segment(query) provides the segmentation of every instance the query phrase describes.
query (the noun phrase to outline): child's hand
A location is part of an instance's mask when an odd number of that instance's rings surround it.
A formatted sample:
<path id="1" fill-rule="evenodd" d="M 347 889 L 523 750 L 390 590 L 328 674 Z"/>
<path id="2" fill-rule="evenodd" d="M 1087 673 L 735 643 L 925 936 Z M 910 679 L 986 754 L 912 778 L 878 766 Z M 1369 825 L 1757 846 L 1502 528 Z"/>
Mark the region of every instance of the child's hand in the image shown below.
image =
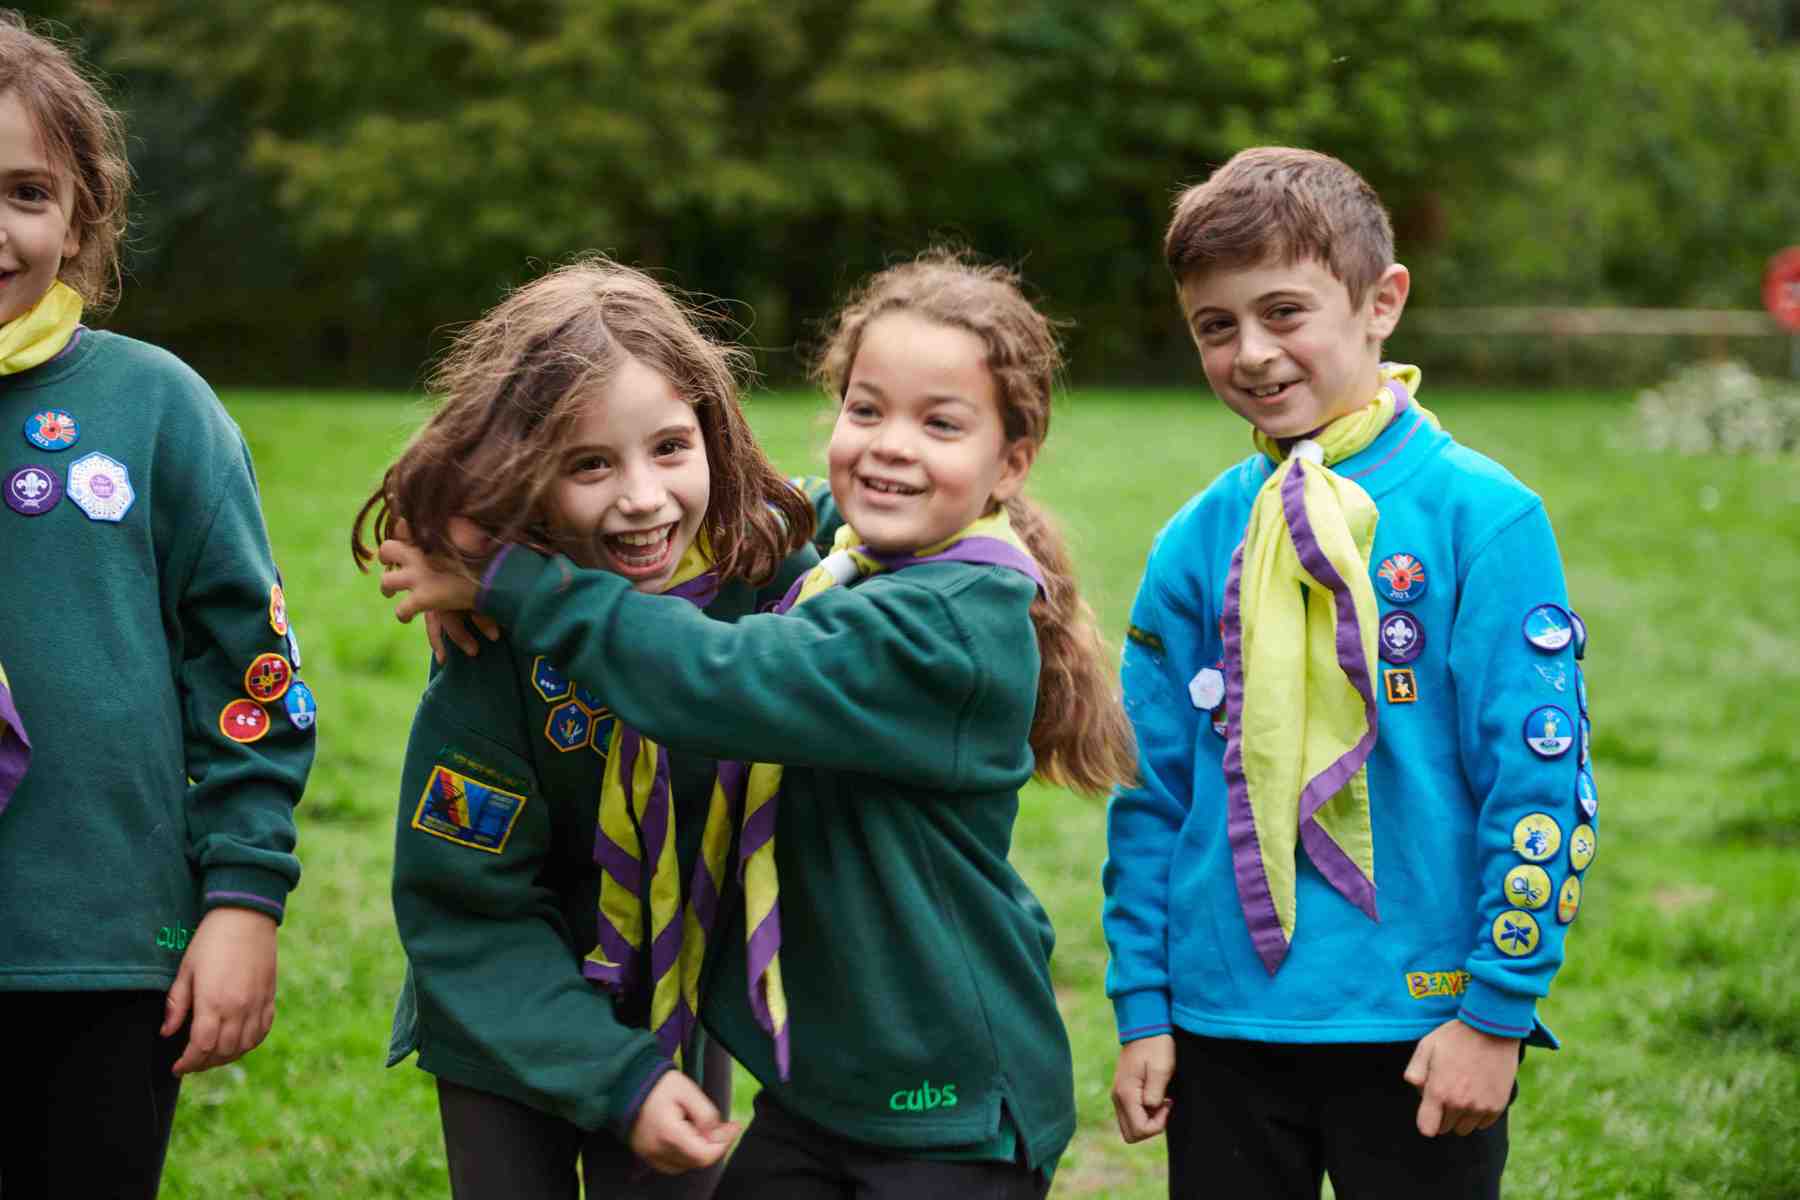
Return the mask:
<path id="1" fill-rule="evenodd" d="M 420 612 L 472 610 L 479 594 L 475 581 L 427 556 L 410 542 L 391 538 L 381 543 L 376 553 L 384 567 L 380 588 L 386 597 L 406 593 L 395 608 L 397 619 L 407 623 Z"/>
<path id="2" fill-rule="evenodd" d="M 738 1125 L 723 1120 L 714 1104 L 694 1082 L 678 1071 L 670 1070 L 657 1081 L 639 1111 L 630 1131 L 629 1146 L 636 1156 L 661 1173 L 676 1174 L 713 1165 L 724 1155 L 738 1133 Z"/>
<path id="3" fill-rule="evenodd" d="M 1164 1034 L 1127 1042 L 1121 1049 L 1112 1090 L 1112 1098 L 1121 1135 L 1126 1143 L 1136 1143 L 1164 1132 L 1172 1109 L 1172 1100 L 1165 1094 L 1175 1068 L 1175 1047 L 1172 1035 Z"/>
<path id="4" fill-rule="evenodd" d="M 188 944 L 175 981 L 168 994 L 161 1036 L 172 1036 L 192 1014 L 188 1044 L 172 1071 L 177 1076 L 207 1070 L 233 1061 L 261 1044 L 274 1022 L 277 972 L 276 924 L 272 917 L 246 908 L 220 907 L 206 913 Z"/>
<path id="5" fill-rule="evenodd" d="M 497 640 L 500 628 L 492 618 L 473 611 L 447 612 L 427 611 L 424 616 L 427 638 L 437 662 L 443 664 L 446 658 L 446 642 L 453 644 L 466 655 L 472 657 L 479 653 L 479 644 L 475 636 L 477 631 L 489 641 Z"/>
<path id="6" fill-rule="evenodd" d="M 1497 1037 L 1478 1030 L 1455 1018 L 1437 1028 L 1420 1041 L 1404 1073 L 1404 1079 L 1422 1092 L 1416 1127 L 1424 1137 L 1435 1137 L 1447 1132 L 1462 1135 L 1489 1128 L 1497 1121 L 1509 1103 L 1519 1061 L 1519 1039 Z"/>

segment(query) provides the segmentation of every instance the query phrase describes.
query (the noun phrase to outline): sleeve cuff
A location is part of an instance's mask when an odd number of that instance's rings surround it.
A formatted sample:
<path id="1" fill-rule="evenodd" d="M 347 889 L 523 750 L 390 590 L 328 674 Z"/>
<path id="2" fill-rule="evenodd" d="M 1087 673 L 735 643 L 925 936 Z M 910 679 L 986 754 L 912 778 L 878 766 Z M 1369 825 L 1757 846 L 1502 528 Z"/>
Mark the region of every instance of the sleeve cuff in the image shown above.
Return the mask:
<path id="1" fill-rule="evenodd" d="M 620 1074 L 607 1114 L 606 1125 L 628 1147 L 631 1129 L 645 1100 L 656 1083 L 667 1072 L 675 1069 L 673 1061 L 664 1056 L 660 1048 L 652 1044 L 639 1053 Z"/>
<path id="2" fill-rule="evenodd" d="M 1156 989 L 1148 989 L 1114 996 L 1115 1016 L 1120 1044 L 1148 1037 L 1172 1033 L 1169 993 Z"/>
<path id="3" fill-rule="evenodd" d="M 1501 1037 L 1525 1039 L 1537 1028 L 1535 1009 L 1537 997 L 1530 994 L 1503 991 L 1479 979 L 1471 979 L 1467 985 L 1462 1006 L 1457 1015 L 1461 1021 L 1482 1032 Z"/>
<path id="4" fill-rule="evenodd" d="M 287 878 L 275 872 L 252 866 L 215 867 L 206 873 L 202 898 L 202 913 L 221 907 L 238 907 L 264 913 L 280 924 L 285 917 L 285 902 L 291 886 Z"/>

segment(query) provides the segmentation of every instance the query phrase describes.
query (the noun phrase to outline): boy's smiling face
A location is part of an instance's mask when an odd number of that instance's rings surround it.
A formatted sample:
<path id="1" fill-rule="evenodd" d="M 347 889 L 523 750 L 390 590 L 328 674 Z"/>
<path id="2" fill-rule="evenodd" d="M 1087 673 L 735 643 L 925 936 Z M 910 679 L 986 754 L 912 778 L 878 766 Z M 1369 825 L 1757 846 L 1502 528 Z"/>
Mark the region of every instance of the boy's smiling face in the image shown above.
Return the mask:
<path id="1" fill-rule="evenodd" d="M 1347 289 L 1322 262 L 1308 258 L 1290 265 L 1276 260 L 1236 269 L 1219 268 L 1188 276 L 1177 288 L 1180 302 L 1209 384 L 1222 401 L 1263 433 L 1276 438 L 1300 437 L 1369 404 L 1376 392 L 1381 345 L 1397 323 L 1410 284 L 1406 268 L 1394 263 L 1367 291 L 1360 305 L 1352 307 Z"/>

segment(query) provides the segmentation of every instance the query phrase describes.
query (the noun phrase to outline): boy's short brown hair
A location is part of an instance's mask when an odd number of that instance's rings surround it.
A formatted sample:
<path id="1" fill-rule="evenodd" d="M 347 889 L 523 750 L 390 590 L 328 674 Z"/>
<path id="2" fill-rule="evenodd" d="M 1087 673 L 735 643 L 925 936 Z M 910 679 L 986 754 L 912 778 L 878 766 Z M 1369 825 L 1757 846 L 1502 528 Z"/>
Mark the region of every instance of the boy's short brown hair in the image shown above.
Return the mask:
<path id="1" fill-rule="evenodd" d="M 1353 308 L 1360 305 L 1367 291 L 1395 259 L 1390 219 L 1377 194 L 1357 172 L 1336 158 L 1314 151 L 1284 147 L 1257 147 L 1239 152 L 1204 182 L 1185 189 L 1176 200 L 1164 244 L 1165 258 L 1178 286 L 1191 276 L 1212 269 L 1239 269 L 1274 260 L 1290 264 L 1312 258 L 1325 265 L 1346 288 Z"/>

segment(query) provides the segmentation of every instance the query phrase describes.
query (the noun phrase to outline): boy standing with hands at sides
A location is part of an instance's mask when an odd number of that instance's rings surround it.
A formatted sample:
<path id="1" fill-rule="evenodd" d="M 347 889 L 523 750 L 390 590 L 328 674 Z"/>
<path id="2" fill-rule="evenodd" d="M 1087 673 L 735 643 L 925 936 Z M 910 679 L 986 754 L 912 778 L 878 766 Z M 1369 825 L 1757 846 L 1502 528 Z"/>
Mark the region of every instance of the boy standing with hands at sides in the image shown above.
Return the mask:
<path id="1" fill-rule="evenodd" d="M 121 119 L 61 47 L 0 10 L 0 446 L 0 581 L 0 647 L 14 710 L 5 714 L 13 791 L 0 820 L 0 1019 L 12 1033 L 7 1074 L 14 1114 L 0 1125 L 0 1192 L 7 1196 L 147 1197 L 156 1194 L 182 1076 L 232 1062 L 262 1042 L 275 1016 L 277 926 L 299 875 L 293 814 L 312 761 L 316 704 L 305 684 L 243 437 L 205 382 L 167 352 L 118 334 L 84 327 L 81 316 L 116 293 L 129 181 Z M 12 738 L 28 730 L 29 762 Z"/>
<path id="2" fill-rule="evenodd" d="M 1112 1097 L 1127 1142 L 1169 1132 L 1170 1193 L 1316 1198 L 1327 1172 L 1339 1198 L 1388 1197 L 1427 1184 L 1436 1195 L 1497 1197 L 1507 1149 L 1506 1116 L 1524 1043 L 1556 1046 L 1534 1011 L 1559 963 L 1595 842 L 1580 620 L 1568 609 L 1561 563 L 1542 501 L 1495 463 L 1457 443 L 1417 401 L 1419 369 L 1380 361 L 1410 288 L 1379 198 L 1349 166 L 1309 150 L 1247 150 L 1179 198 L 1164 246 L 1184 316 L 1215 394 L 1252 425 L 1256 451 L 1188 503 L 1157 536 L 1135 604 L 1122 665 L 1126 700 L 1139 740 L 1141 781 L 1111 799 L 1104 921 L 1113 957 L 1107 978 L 1123 1044 Z"/>

